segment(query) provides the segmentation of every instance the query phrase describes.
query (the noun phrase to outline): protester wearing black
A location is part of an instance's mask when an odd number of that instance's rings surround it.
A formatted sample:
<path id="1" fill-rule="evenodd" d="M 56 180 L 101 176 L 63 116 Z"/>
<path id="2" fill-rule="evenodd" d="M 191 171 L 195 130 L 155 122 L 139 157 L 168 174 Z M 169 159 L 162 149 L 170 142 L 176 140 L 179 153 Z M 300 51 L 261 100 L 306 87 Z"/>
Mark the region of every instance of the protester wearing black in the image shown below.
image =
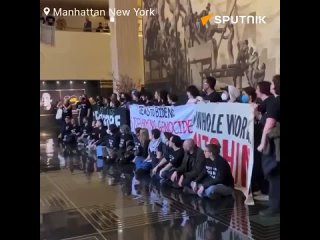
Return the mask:
<path id="1" fill-rule="evenodd" d="M 160 177 L 166 180 L 170 180 L 171 176 L 175 171 L 181 164 L 183 160 L 184 156 L 184 151 L 182 147 L 182 141 L 180 137 L 175 135 L 170 138 L 169 147 L 171 148 L 169 152 L 169 157 L 166 164 L 164 168 L 160 170 L 160 174 L 159 172 Z"/>
<path id="2" fill-rule="evenodd" d="M 222 102 L 222 100 L 220 94 L 215 91 L 216 79 L 213 77 L 209 77 L 211 76 L 207 77 L 203 84 L 203 90 L 205 93 L 204 99 L 205 101 L 214 102 Z"/>
<path id="3" fill-rule="evenodd" d="M 183 146 L 184 152 L 185 150 L 183 161 L 182 163 L 175 171 L 171 176 L 171 180 L 172 182 L 176 182 L 179 187 L 189 186 L 192 180 L 194 180 L 199 174 L 202 170 L 204 162 L 205 157 L 204 156 L 204 152 L 198 147 L 197 147 L 192 139 L 189 139 L 184 141 Z"/>
<path id="4" fill-rule="evenodd" d="M 122 125 L 120 128 L 120 136 L 119 149 L 118 156 L 119 158 L 123 158 L 127 148 L 128 142 L 129 141 L 133 142 L 133 137 L 130 131 L 130 127 L 127 125 Z M 134 143 L 133 144 L 134 146 Z"/>
<path id="5" fill-rule="evenodd" d="M 107 145 L 106 143 L 109 158 L 112 160 L 112 161 L 117 159 L 117 153 L 119 149 L 120 139 L 120 133 L 117 126 L 114 124 L 110 124 L 109 127 L 108 132 Z"/>
<path id="6" fill-rule="evenodd" d="M 73 126 L 72 126 L 70 117 L 66 117 L 65 119 L 65 123 L 62 129 L 61 134 L 60 136 L 63 143 L 69 145 L 75 142 L 75 138 L 72 133 Z"/>
<path id="7" fill-rule="evenodd" d="M 71 131 L 73 135 L 74 135 L 77 140 L 78 136 L 79 138 L 81 134 L 81 127 L 78 125 L 77 124 L 75 120 L 75 119 L 72 118 L 71 121 L 72 129 Z"/>
<path id="8" fill-rule="evenodd" d="M 179 105 L 177 103 L 179 99 L 177 95 L 173 93 L 169 93 L 167 97 L 168 98 L 168 102 L 171 106 L 175 106 Z"/>
<path id="9" fill-rule="evenodd" d="M 78 105 L 78 113 L 79 125 L 82 125 L 82 120 L 85 116 L 90 124 L 91 124 L 92 118 L 92 112 L 91 105 L 89 101 L 85 95 L 82 95 L 80 102 Z"/>
<path id="10" fill-rule="evenodd" d="M 216 144 L 208 144 L 204 152 L 206 158 L 204 161 L 204 167 L 199 175 L 191 184 L 192 190 L 198 194 L 198 196 L 202 197 L 215 198 L 221 196 L 228 196 L 233 194 L 234 185 L 234 181 L 229 163 L 220 155 L 220 146 Z"/>
<path id="11" fill-rule="evenodd" d="M 144 102 L 140 99 L 141 95 L 141 93 L 139 91 L 135 90 L 133 90 L 132 93 L 132 100 L 130 104 L 133 104 L 144 105 Z"/>
<path id="12" fill-rule="evenodd" d="M 263 153 L 262 158 L 262 166 L 264 173 L 267 178 L 269 182 L 269 208 L 259 213 L 262 216 L 267 217 L 272 216 L 280 212 L 280 75 L 273 76 L 271 87 L 271 91 L 275 96 L 271 102 L 267 105 L 266 114 L 266 122 L 263 131 L 260 145 L 257 150 Z"/>

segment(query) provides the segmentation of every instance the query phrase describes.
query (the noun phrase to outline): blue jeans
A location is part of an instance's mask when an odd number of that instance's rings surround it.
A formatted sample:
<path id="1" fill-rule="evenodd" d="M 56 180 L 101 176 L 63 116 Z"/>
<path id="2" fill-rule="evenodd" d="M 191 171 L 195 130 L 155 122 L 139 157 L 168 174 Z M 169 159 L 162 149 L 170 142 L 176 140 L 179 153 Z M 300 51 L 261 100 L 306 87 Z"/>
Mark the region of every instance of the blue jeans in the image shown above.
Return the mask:
<path id="1" fill-rule="evenodd" d="M 232 195 L 232 194 L 234 190 L 233 188 L 226 186 L 222 184 L 218 184 L 216 185 L 212 185 L 207 188 L 203 191 L 203 196 L 206 197 L 211 198 L 215 195 L 227 196 Z"/>
<path id="2" fill-rule="evenodd" d="M 152 164 L 151 162 L 147 162 L 141 159 L 136 159 L 134 163 L 135 163 L 136 170 L 142 169 L 148 171 L 150 171 L 152 168 Z"/>

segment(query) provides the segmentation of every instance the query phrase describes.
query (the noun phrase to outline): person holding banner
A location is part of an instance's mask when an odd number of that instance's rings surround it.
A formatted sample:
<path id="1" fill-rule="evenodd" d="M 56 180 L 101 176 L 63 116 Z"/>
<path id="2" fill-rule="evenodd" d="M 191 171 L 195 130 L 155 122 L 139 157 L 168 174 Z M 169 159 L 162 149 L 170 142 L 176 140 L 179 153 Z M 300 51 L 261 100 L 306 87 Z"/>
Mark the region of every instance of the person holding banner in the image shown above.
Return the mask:
<path id="1" fill-rule="evenodd" d="M 203 90 L 205 93 L 206 94 L 204 98 L 205 101 L 214 102 L 222 102 L 221 96 L 220 95 L 215 89 L 216 84 L 216 80 L 214 77 L 208 76 L 204 81 L 203 86 Z"/>
<path id="2" fill-rule="evenodd" d="M 191 184 L 192 190 L 197 193 L 199 197 L 207 197 L 213 199 L 223 196 L 231 196 L 234 192 L 234 181 L 229 163 L 220 155 L 220 146 L 216 144 L 208 144 L 205 148 L 204 153 L 206 158 L 204 162 L 204 167 L 199 175 Z"/>
<path id="3" fill-rule="evenodd" d="M 192 85 L 188 87 L 187 87 L 186 91 L 188 98 L 188 100 L 186 104 L 191 104 L 201 102 L 203 101 L 203 99 L 200 95 L 200 91 L 199 90 L 196 86 Z"/>

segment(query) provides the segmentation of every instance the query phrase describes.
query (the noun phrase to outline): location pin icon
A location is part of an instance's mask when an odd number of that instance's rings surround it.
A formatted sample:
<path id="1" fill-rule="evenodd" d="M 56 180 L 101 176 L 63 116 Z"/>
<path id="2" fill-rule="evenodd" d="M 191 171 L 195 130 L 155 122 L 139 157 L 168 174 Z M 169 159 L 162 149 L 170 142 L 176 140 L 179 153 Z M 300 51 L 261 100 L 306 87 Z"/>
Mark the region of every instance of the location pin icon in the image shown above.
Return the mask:
<path id="1" fill-rule="evenodd" d="M 46 15 L 48 15 L 50 12 L 50 8 L 49 7 L 45 7 L 43 10 Z"/>

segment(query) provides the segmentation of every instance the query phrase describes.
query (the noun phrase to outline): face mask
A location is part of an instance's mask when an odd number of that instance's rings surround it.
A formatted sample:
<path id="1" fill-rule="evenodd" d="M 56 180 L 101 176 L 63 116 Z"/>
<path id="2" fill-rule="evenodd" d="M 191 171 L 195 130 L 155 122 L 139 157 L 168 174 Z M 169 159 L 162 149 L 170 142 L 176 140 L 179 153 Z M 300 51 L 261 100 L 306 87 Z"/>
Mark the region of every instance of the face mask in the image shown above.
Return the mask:
<path id="1" fill-rule="evenodd" d="M 223 92 L 221 96 L 221 97 L 223 101 L 227 101 L 229 98 L 229 94 L 227 92 Z"/>
<path id="2" fill-rule="evenodd" d="M 249 101 L 249 97 L 245 95 L 242 95 L 241 99 L 242 103 L 248 103 Z"/>

